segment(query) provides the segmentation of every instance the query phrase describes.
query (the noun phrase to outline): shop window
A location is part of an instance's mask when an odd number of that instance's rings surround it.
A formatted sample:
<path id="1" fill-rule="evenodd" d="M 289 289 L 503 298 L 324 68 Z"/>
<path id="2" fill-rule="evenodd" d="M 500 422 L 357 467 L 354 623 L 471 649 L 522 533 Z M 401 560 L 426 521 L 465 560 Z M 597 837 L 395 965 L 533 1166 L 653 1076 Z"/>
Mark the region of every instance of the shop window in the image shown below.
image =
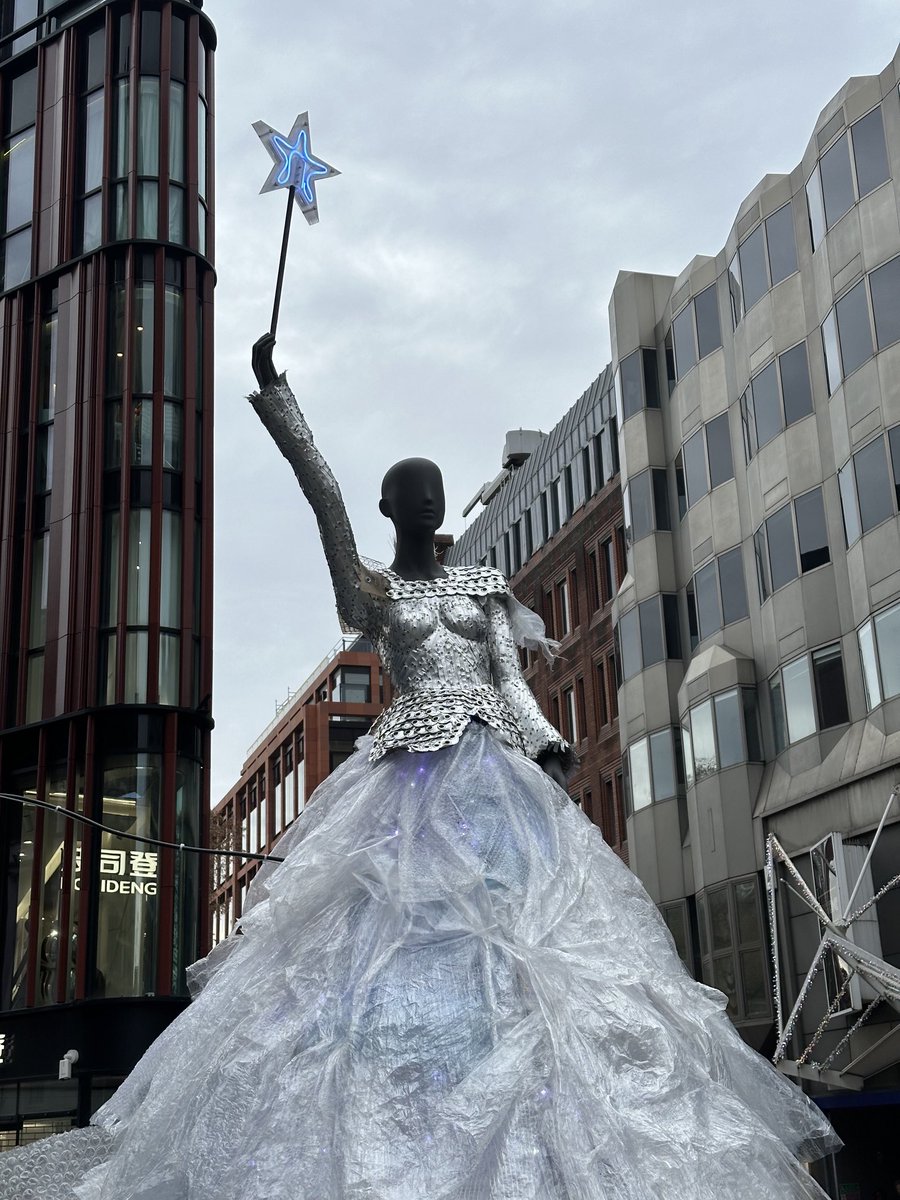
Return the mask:
<path id="1" fill-rule="evenodd" d="M 835 643 L 798 658 L 780 668 L 769 680 L 769 688 L 775 748 L 778 754 L 788 745 L 807 738 L 817 731 L 847 723 L 849 716 L 840 645 Z"/>
<path id="2" fill-rule="evenodd" d="M 151 838 L 159 837 L 161 781 L 161 764 L 158 755 L 140 754 L 109 758 L 104 766 L 102 781 L 102 822 L 117 833 L 102 833 L 93 863 L 92 884 L 97 896 L 96 956 L 93 971 L 89 973 L 89 993 L 94 997 L 141 996 L 157 993 L 156 975 L 158 936 L 158 892 L 160 856 L 156 848 L 118 836 L 124 833 Z"/>
<path id="3" fill-rule="evenodd" d="M 890 178 L 880 105 L 858 120 L 835 141 L 821 157 L 807 184 L 807 200 L 813 249 L 817 248 L 825 234 L 854 204 Z"/>

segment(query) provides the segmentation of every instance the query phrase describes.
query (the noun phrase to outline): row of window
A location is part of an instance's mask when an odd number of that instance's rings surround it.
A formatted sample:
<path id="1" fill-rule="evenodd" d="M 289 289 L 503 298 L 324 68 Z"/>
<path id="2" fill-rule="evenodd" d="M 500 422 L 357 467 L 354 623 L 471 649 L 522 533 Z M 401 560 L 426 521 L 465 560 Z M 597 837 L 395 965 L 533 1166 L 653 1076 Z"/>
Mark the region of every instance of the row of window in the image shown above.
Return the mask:
<path id="1" fill-rule="evenodd" d="M 900 340 L 900 256 L 883 264 L 868 274 L 838 300 L 826 317 L 821 327 L 829 394 L 833 394 L 842 381 L 880 351 Z"/>
<path id="2" fill-rule="evenodd" d="M 881 107 L 879 105 L 850 126 L 820 158 L 806 186 L 810 228 L 813 248 L 818 247 L 827 230 L 831 229 L 841 217 L 861 199 L 890 178 Z"/>
<path id="3" fill-rule="evenodd" d="M 685 441 L 675 463 L 676 489 L 680 519 L 684 516 L 688 508 L 713 489 L 734 477 L 734 473 L 728 412 L 721 414 L 700 428 Z"/>
<path id="4" fill-rule="evenodd" d="M 778 754 L 788 745 L 806 738 L 819 731 L 849 722 L 849 715 L 840 643 L 834 643 L 803 655 L 782 666 L 768 681 L 775 749 Z"/>
<path id="5" fill-rule="evenodd" d="M 754 535 L 754 545 L 760 600 L 761 604 L 773 593 L 797 577 L 830 562 L 830 553 L 822 492 L 822 488 L 815 488 L 784 505 L 764 521 Z"/>
<path id="6" fill-rule="evenodd" d="M 162 143 L 160 58 L 161 12 L 148 9 L 141 14 L 138 88 L 132 88 L 131 69 L 132 20 L 128 11 L 116 17 L 110 67 L 113 78 L 111 105 L 106 98 L 107 38 L 104 24 L 87 32 L 79 46 L 78 85 L 77 193 L 75 247 L 82 253 L 96 248 L 103 239 L 103 179 L 108 173 L 110 206 L 107 239 L 146 238 L 184 244 L 189 240 L 186 207 L 186 157 L 188 110 L 186 95 L 186 20 L 174 11 L 169 17 L 168 145 Z M 2 291 L 18 286 L 31 275 L 37 85 L 37 66 L 5 81 L 0 166 L 0 187 L 2 226 Z M 201 42 L 198 60 L 198 94 L 196 118 L 198 169 L 197 248 L 206 254 L 208 211 L 207 183 L 208 107 L 206 92 L 206 51 Z M 166 166 L 168 212 L 159 214 L 161 164 Z M 104 145 L 108 124 L 109 170 L 104 171 Z M 129 180 L 134 174 L 136 193 L 131 195 Z"/>
<path id="7" fill-rule="evenodd" d="M 761 222 L 740 244 L 728 267 L 728 276 L 733 328 L 737 326 L 747 312 L 771 289 L 798 269 L 796 246 L 794 234 L 792 203 L 788 202 Z"/>
<path id="8" fill-rule="evenodd" d="M 580 458 L 562 467 L 560 474 L 504 532 L 497 543 L 490 548 L 483 562 L 499 569 L 508 577 L 515 575 L 547 541 L 556 535 L 581 504 L 598 492 L 619 472 L 618 440 L 616 419 L 612 416 L 594 437 L 592 442 L 582 448 Z"/>
<path id="9" fill-rule="evenodd" d="M 740 399 L 740 407 L 746 458 L 748 463 L 760 449 L 789 427 L 813 412 L 813 402 L 806 345 L 805 341 L 780 354 L 751 378 L 747 390 Z"/>
<path id="10" fill-rule="evenodd" d="M 698 643 L 724 627 L 749 616 L 743 561 L 742 548 L 738 546 L 716 557 L 696 572 L 686 590 L 688 624 L 692 650 Z"/>
<path id="11" fill-rule="evenodd" d="M 690 708 L 687 715 L 687 724 L 682 726 L 682 741 L 685 765 L 686 786 L 690 787 L 717 772 L 744 762 L 762 762 L 764 758 L 760 731 L 756 690 L 752 688 L 738 687 L 713 696 Z"/>
<path id="12" fill-rule="evenodd" d="M 852 125 L 822 156 L 806 187 L 813 249 L 817 247 L 824 235 L 854 204 L 890 178 L 880 105 Z M 768 291 L 799 269 L 791 201 L 764 219 L 739 244 L 727 272 L 733 328 L 738 325 L 744 316 Z M 676 379 L 680 380 L 703 358 L 722 344 L 715 284 L 709 286 L 675 316 L 672 326 Z M 857 345 L 849 345 L 842 372 L 849 374 L 861 351 Z M 832 391 L 839 381 L 840 359 L 834 359 L 831 373 Z M 772 427 L 763 420 L 766 433 Z M 761 436 L 758 445 L 766 444 Z"/>
<path id="13" fill-rule="evenodd" d="M 628 679 L 655 664 L 670 659 L 681 659 L 681 651 L 677 597 L 670 593 L 660 593 L 641 602 L 622 616 L 614 629 L 623 679 Z"/>

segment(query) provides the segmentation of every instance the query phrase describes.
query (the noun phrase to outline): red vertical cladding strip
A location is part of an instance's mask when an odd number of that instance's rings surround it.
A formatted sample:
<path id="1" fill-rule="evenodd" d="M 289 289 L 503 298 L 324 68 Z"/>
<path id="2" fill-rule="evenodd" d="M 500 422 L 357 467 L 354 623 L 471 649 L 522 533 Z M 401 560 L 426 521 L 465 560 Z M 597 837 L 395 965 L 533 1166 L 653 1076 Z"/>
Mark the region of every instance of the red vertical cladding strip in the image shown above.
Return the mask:
<path id="1" fill-rule="evenodd" d="M 163 402 L 163 385 L 165 334 L 165 251 L 158 246 L 154 252 L 154 284 L 153 407 L 151 489 L 151 518 L 148 661 L 147 670 L 147 703 L 154 704 L 159 702 L 159 656 L 160 610 L 163 581 L 161 576 L 162 516 Z"/>
<path id="2" fill-rule="evenodd" d="M 91 907 L 94 873 L 90 870 L 99 833 L 87 824 L 83 829 L 81 872 L 81 887 L 78 897 L 78 923 L 83 935 L 78 938 L 76 950 L 76 982 L 74 1000 L 84 999 L 88 993 L 88 958 L 94 951 L 94 935 L 91 931 Z M 84 762 L 84 780 L 85 814 L 97 820 L 102 816 L 102 807 L 95 804 L 95 796 L 99 794 L 97 764 L 95 759 L 97 715 L 91 714 L 87 717 Z"/>
<path id="3" fill-rule="evenodd" d="M 191 256 L 185 260 L 183 323 L 184 350 L 183 411 L 183 455 L 182 460 L 183 500 L 181 618 L 181 664 L 179 690 L 180 704 L 191 708 L 208 694 L 208 689 L 200 691 L 201 680 L 195 678 L 194 632 L 199 633 L 202 627 L 200 611 L 195 611 L 195 574 L 203 564 L 197 561 L 203 550 L 197 536 L 197 426 L 197 355 L 200 350 L 197 337 L 198 273 L 196 259 Z"/>
<path id="4" fill-rule="evenodd" d="M 12 385 L 13 372 L 11 354 L 13 342 L 9 321 L 11 300 L 7 298 L 0 300 L 0 432 L 2 436 L 2 457 L 0 461 L 0 638 L 4 646 L 10 646 L 12 588 L 11 579 L 15 557 L 15 495 L 16 449 L 15 391 Z M 0 719 L 5 726 L 14 722 L 13 714 L 5 712 L 9 693 L 9 676 L 12 660 L 8 652 L 0 657 Z"/>
<path id="5" fill-rule="evenodd" d="M 175 913 L 174 900 L 175 873 L 180 867 L 178 851 L 160 849 L 159 923 L 157 965 L 157 995 L 172 995 L 173 943 Z M 169 712 L 164 715 L 165 723 L 159 837 L 166 842 L 176 841 L 176 804 L 177 713 Z"/>
<path id="6" fill-rule="evenodd" d="M 68 687 L 71 712 L 105 702 L 105 695 L 99 695 L 100 636 L 99 629 L 103 567 L 103 506 L 102 502 L 104 435 L 104 364 L 106 351 L 108 295 L 104 263 L 98 255 L 92 262 L 92 287 L 83 289 L 78 297 L 78 362 L 82 363 L 75 402 L 76 412 L 77 450 L 74 458 L 72 516 L 74 530 L 72 596 L 72 645 L 69 655 Z M 82 284 L 87 282 L 83 268 Z"/>
<path id="7" fill-rule="evenodd" d="M 34 304 L 35 292 L 21 291 L 18 297 L 18 308 L 21 354 L 19 376 L 19 412 L 27 413 L 28 450 L 26 464 L 19 463 L 19 470 L 24 469 L 26 501 L 25 505 L 24 554 L 19 561 L 24 561 L 21 583 L 21 620 L 19 636 L 19 677 L 16 706 L 17 723 L 24 723 L 26 695 L 31 597 L 33 578 L 32 566 L 35 544 L 34 540 L 35 426 L 34 420 L 36 347 L 39 334 L 39 321 L 32 320 L 30 338 L 26 312 L 26 297 Z M 45 671 L 43 679 L 43 700 L 39 717 L 45 714 L 48 683 Z M 49 552 L 52 558 L 54 550 L 52 536 L 49 542 Z"/>
<path id="8" fill-rule="evenodd" d="M 135 252 L 132 246 L 127 253 L 124 285 L 124 363 L 122 375 L 122 448 L 120 497 L 119 580 L 118 620 L 116 629 L 117 663 L 115 698 L 118 703 L 125 695 L 126 631 L 127 624 L 128 578 L 127 567 L 131 534 L 130 519 L 131 449 L 133 442 L 134 406 L 132 393 L 134 305 L 135 278 L 134 273 Z"/>
<path id="9" fill-rule="evenodd" d="M 215 160 L 216 115 L 215 110 L 215 54 L 210 53 L 206 55 L 206 100 L 208 113 L 207 134 L 207 192 L 206 196 L 208 217 L 207 218 L 207 239 L 206 256 L 211 263 L 215 263 Z M 206 53 L 201 39 L 200 44 L 200 53 Z"/>
<path id="10" fill-rule="evenodd" d="M 201 523 L 201 616 L 199 629 L 201 642 L 199 694 L 201 702 L 212 693 L 213 625 L 213 516 L 214 494 L 213 426 L 214 416 L 213 385 L 214 372 L 213 349 L 213 274 L 203 269 L 198 280 L 202 306 L 202 343 L 197 349 L 202 358 L 202 410 L 201 421 L 202 491 L 203 507 Z"/>
<path id="11" fill-rule="evenodd" d="M 210 788 L 209 771 L 201 766 L 200 777 L 200 846 L 210 846 Z M 201 903 L 199 916 L 198 945 L 199 955 L 203 956 L 208 952 L 210 945 L 210 905 Z M 211 892 L 213 859 L 211 855 L 200 855 L 199 882 L 201 896 L 209 896 Z M 211 736 L 208 730 L 204 730 L 201 735 L 201 760 L 203 764 L 209 764 Z"/>
<path id="12" fill-rule="evenodd" d="M 57 957 L 58 967 L 54 999 L 56 1003 L 63 1003 L 67 999 L 68 967 L 72 960 L 69 936 L 72 904 L 78 893 L 73 893 L 69 885 L 74 876 L 73 868 L 74 850 L 77 838 L 76 821 L 68 818 L 65 825 L 61 871 L 62 885 L 59 933 Z M 66 787 L 66 809 L 70 812 L 77 811 L 79 740 L 77 719 L 69 721 L 68 732 Z"/>
<path id="13" fill-rule="evenodd" d="M 31 1008 L 35 1005 L 40 935 L 41 879 L 41 865 L 43 857 L 43 842 L 45 819 L 45 812 L 37 808 L 36 813 L 32 868 L 31 892 L 29 910 L 29 934 L 27 952 L 26 997 L 25 1001 L 26 1007 Z M 36 779 L 36 795 L 39 800 L 44 800 L 46 795 L 45 783 L 46 779 L 46 730 L 42 728 L 39 735 L 38 746 L 38 759 Z"/>

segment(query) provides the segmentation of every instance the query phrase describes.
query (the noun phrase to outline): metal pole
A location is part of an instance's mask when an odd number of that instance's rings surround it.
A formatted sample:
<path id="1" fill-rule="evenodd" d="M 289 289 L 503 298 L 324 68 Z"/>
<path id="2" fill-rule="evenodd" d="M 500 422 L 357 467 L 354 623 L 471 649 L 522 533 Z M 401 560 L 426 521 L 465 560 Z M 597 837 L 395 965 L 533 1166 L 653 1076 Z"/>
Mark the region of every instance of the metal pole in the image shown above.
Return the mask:
<path id="1" fill-rule="evenodd" d="M 280 307 L 285 267 L 295 198 L 295 189 L 292 185 L 288 190 L 288 200 L 283 233 L 283 237 L 276 286 L 270 332 L 273 337 L 276 331 Z"/>

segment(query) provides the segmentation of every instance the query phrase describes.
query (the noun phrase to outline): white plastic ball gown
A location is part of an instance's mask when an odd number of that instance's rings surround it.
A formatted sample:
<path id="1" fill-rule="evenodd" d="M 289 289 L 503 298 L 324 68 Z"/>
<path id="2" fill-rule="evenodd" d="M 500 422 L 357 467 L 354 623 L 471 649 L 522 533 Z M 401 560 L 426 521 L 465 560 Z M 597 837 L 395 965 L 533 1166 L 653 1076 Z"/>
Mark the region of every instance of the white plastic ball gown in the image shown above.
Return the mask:
<path id="1" fill-rule="evenodd" d="M 569 749 L 542 715 L 519 673 L 515 642 L 541 643 L 541 625 L 512 600 L 502 575 L 484 568 L 460 568 L 437 580 L 406 580 L 358 561 L 339 494 L 283 379 L 253 399 L 316 509 L 342 615 L 373 638 L 400 696 L 351 758 L 319 787 L 311 804 L 278 844 L 285 861 L 258 874 L 239 930 L 191 970 L 195 1001 L 156 1042 L 89 1128 L 0 1156 L 0 1199 L 17 1200 L 820 1200 L 824 1195 L 801 1164 L 841 1145 L 809 1098 L 742 1042 L 725 1014 L 725 997 L 689 978 L 653 902 L 592 824 L 533 760 L 544 748 Z"/>

